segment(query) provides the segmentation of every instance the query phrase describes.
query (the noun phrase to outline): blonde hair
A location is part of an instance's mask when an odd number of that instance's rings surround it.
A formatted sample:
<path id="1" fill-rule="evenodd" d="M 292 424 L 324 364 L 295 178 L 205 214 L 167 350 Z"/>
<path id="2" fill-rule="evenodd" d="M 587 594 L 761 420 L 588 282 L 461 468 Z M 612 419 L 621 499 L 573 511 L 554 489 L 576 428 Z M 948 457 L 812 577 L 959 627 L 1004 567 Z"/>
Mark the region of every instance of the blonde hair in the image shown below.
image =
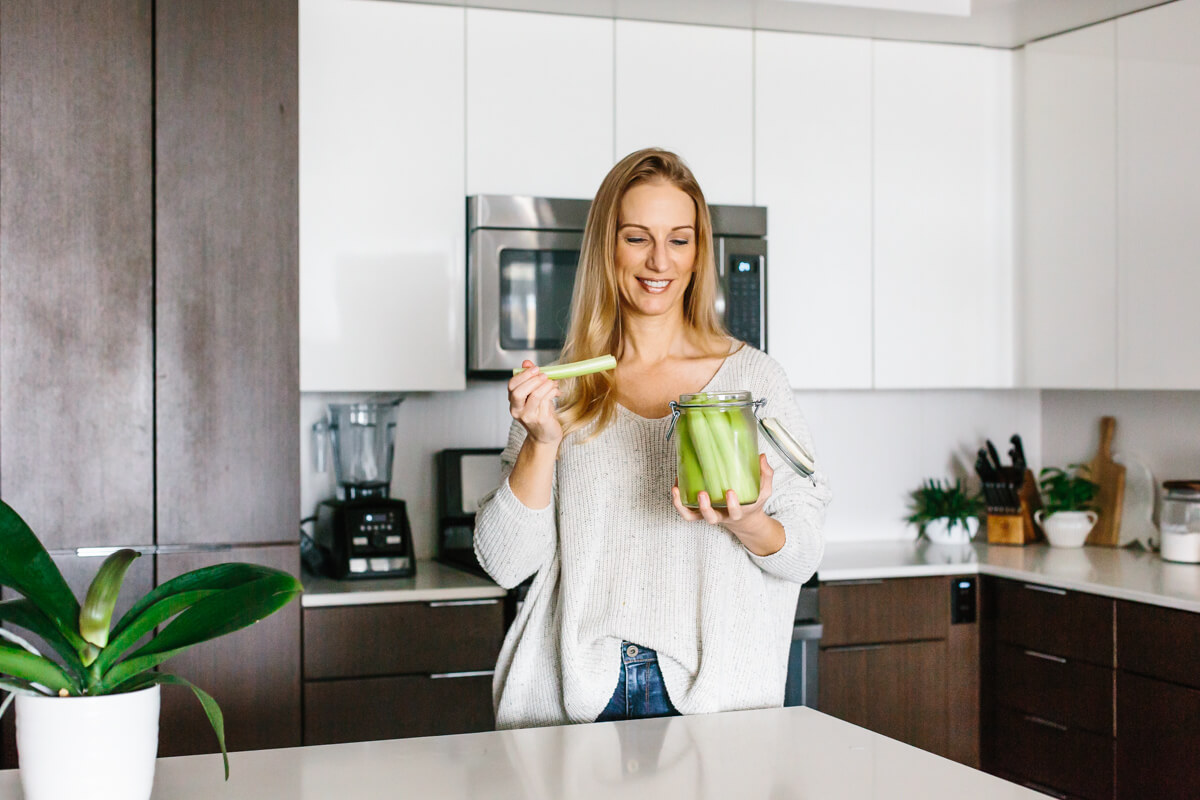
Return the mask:
<path id="1" fill-rule="evenodd" d="M 563 363 L 612 354 L 620 358 L 624 342 L 615 264 L 615 247 L 620 204 L 626 192 L 638 183 L 662 181 L 681 190 L 692 198 L 696 211 L 696 256 L 692 279 L 683 296 L 685 324 L 707 342 L 728 336 L 715 308 L 716 278 L 710 213 L 702 192 L 692 172 L 678 155 L 658 148 L 648 148 L 631 153 L 616 164 L 605 177 L 589 210 L 573 292 L 569 328 L 562 353 Z M 586 439 L 592 439 L 611 423 L 616 413 L 613 372 L 603 372 L 572 379 L 557 413 L 565 433 L 596 423 Z"/>

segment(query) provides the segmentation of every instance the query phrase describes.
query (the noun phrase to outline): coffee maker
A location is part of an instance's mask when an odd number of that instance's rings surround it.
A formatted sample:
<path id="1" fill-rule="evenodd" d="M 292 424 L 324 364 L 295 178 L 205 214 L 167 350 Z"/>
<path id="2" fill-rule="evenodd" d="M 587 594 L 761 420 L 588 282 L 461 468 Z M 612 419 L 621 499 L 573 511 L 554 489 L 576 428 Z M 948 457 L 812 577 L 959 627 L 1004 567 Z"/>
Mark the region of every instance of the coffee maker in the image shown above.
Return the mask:
<path id="1" fill-rule="evenodd" d="M 389 497 L 395 430 L 394 413 L 400 399 L 383 403 L 329 404 L 327 417 L 313 425 L 314 460 L 318 472 L 324 472 L 327 443 L 331 446 L 338 489 L 336 499 L 324 501 L 318 506 L 313 539 L 322 553 L 326 574 L 336 579 L 415 576 L 415 561 L 411 531 L 404 501 Z"/>

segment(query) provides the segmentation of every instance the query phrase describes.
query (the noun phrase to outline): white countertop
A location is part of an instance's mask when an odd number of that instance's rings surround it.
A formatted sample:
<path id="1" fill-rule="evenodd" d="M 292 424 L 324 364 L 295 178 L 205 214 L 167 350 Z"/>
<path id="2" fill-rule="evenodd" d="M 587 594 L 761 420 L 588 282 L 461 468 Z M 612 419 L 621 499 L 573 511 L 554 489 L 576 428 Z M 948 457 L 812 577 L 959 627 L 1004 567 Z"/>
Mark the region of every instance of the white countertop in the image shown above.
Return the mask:
<path id="1" fill-rule="evenodd" d="M 728 713 L 249 752 L 231 754 L 231 776 L 225 784 L 219 755 L 158 759 L 153 800 L 393 800 L 407 797 L 428 800 L 506 800 L 510 798 L 627 800 L 676 798 L 850 800 L 951 800 L 1012 800 L 1043 797 L 1032 791 L 803 707 Z M 17 771 L 0 772 L 0 797 L 21 798 Z"/>
<path id="2" fill-rule="evenodd" d="M 982 574 L 1031 582 L 1181 610 L 1200 612 L 1200 565 L 1165 562 L 1157 554 L 1139 549 L 1098 547 L 1053 548 L 1041 543 L 1022 547 L 980 544 L 956 546 L 935 545 L 925 540 L 904 542 L 828 543 L 818 575 L 822 582 L 945 575 Z"/>
<path id="3" fill-rule="evenodd" d="M 422 560 L 417 563 L 415 578 L 384 578 L 340 581 L 303 574 L 304 592 L 301 599 L 303 608 L 318 607 L 428 601 L 502 598 L 508 593 L 492 581 L 434 561 Z"/>

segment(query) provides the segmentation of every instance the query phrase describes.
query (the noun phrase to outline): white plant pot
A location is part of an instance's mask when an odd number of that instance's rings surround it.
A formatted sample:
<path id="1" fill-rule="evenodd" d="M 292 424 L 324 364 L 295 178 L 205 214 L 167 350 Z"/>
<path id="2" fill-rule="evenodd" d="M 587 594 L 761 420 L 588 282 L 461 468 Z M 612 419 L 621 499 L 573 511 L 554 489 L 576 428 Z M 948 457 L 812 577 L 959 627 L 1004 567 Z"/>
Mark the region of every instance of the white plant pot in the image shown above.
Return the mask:
<path id="1" fill-rule="evenodd" d="M 93 697 L 66 697 L 17 696 L 16 701 L 16 735 L 20 775 L 25 800 L 60 800 L 81 796 L 90 800 L 148 800 L 151 794 L 157 753 L 160 700 L 160 686 L 154 686 L 137 692 Z"/>
<path id="2" fill-rule="evenodd" d="M 941 518 L 933 520 L 927 523 L 924 530 L 926 536 L 932 543 L 942 545 L 958 545 L 970 543 L 978 531 L 979 521 L 976 517 L 967 518 L 965 528 L 960 524 L 955 524 L 951 529 L 948 518 Z"/>
<path id="3" fill-rule="evenodd" d="M 1043 510 L 1038 510 L 1033 517 L 1042 528 L 1051 547 L 1082 547 L 1093 528 L 1098 520 L 1098 514 L 1093 511 L 1058 511 L 1045 518 Z"/>

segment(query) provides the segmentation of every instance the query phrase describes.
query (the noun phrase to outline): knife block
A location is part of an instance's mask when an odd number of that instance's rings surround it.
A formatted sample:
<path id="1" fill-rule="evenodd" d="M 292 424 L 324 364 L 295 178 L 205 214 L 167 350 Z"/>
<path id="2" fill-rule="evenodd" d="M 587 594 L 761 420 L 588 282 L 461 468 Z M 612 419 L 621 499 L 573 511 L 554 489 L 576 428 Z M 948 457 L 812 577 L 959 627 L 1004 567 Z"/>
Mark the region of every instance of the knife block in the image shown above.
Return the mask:
<path id="1" fill-rule="evenodd" d="M 1041 507 L 1040 495 L 1032 471 L 1026 469 L 1019 493 L 1022 511 L 1018 514 L 1000 514 L 988 513 L 987 518 L 987 536 L 989 544 L 999 544 L 1023 546 L 1035 540 L 1038 535 L 1033 518 L 1034 512 Z"/>

